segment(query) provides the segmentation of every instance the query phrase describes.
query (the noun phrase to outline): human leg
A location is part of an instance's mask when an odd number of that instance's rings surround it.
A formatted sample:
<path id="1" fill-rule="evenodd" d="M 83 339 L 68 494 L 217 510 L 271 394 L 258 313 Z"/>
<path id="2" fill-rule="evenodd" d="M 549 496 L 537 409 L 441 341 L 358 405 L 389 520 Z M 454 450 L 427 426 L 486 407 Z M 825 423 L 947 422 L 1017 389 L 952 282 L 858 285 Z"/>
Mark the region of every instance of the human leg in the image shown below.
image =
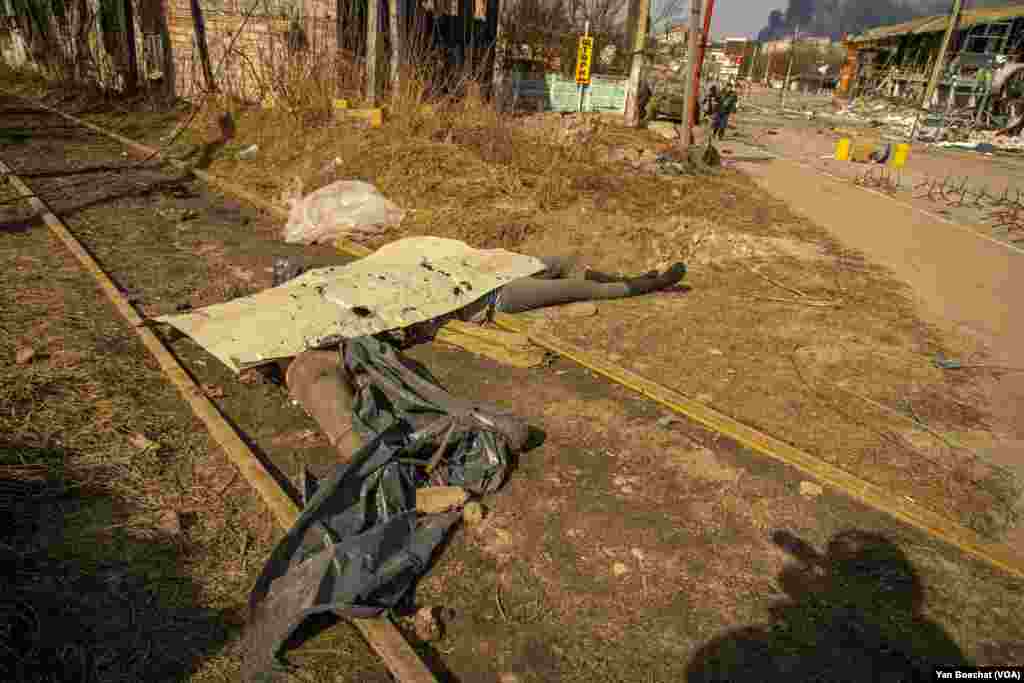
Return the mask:
<path id="1" fill-rule="evenodd" d="M 343 458 L 347 459 L 362 446 L 362 441 L 352 424 L 352 412 L 355 392 L 338 352 L 334 351 L 306 351 L 294 358 L 288 365 L 285 371 L 286 384 L 291 395 L 318 424 L 331 445 L 335 447 Z"/>
<path id="2" fill-rule="evenodd" d="M 618 299 L 646 294 L 675 285 L 685 277 L 686 269 L 684 264 L 678 263 L 663 274 L 649 275 L 617 282 L 600 282 L 584 279 L 545 280 L 534 278 L 522 278 L 503 286 L 497 310 L 508 313 L 518 313 L 545 307 L 581 301 Z"/>

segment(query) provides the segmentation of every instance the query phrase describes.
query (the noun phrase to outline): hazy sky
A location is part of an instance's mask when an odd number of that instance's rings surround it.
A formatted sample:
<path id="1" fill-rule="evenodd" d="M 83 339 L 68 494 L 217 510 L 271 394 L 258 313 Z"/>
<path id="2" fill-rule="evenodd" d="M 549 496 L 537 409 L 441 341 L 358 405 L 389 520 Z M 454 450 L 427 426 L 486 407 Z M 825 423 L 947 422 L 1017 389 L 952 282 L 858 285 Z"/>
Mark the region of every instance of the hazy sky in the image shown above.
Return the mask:
<path id="1" fill-rule="evenodd" d="M 785 9 L 788 4 L 788 0 L 717 0 L 713 18 L 712 35 L 717 38 L 732 37 L 754 37 L 767 23 L 769 12 L 774 9 Z M 678 6 L 682 8 L 678 13 L 687 20 L 689 3 L 685 0 L 654 0 L 655 7 Z"/>

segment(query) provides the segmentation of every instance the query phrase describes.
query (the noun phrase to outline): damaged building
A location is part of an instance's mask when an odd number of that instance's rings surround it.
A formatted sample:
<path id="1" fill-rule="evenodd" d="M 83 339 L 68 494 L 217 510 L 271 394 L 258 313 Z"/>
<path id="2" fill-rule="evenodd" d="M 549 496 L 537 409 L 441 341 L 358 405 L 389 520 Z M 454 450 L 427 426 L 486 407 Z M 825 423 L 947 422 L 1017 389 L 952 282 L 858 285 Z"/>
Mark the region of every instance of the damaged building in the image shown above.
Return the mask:
<path id="1" fill-rule="evenodd" d="M 995 8 L 963 11 L 954 30 L 937 86 L 929 102 L 923 102 L 950 22 L 950 16 L 924 17 L 900 24 L 878 27 L 847 39 L 848 59 L 840 86 L 840 94 L 852 96 L 869 95 L 896 98 L 932 109 L 967 112 L 976 124 L 1018 133 L 1024 120 L 1024 7 Z"/>

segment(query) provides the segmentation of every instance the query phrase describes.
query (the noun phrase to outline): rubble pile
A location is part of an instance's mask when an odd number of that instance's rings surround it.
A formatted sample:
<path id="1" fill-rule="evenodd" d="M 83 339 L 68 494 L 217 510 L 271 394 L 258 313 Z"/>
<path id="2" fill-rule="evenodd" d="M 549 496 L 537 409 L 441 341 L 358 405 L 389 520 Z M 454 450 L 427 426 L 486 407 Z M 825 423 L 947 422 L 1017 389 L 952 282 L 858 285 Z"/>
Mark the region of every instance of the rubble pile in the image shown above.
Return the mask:
<path id="1" fill-rule="evenodd" d="M 877 98 L 856 98 L 835 113 L 834 117 L 847 122 L 864 124 L 881 130 L 884 136 L 907 140 L 916 131 L 916 138 L 918 142 L 939 144 L 973 149 L 978 145 L 1009 151 L 1024 151 L 1024 139 L 999 134 L 999 130 L 978 128 L 976 124 L 976 110 L 972 108 L 955 109 L 945 112 L 936 111 L 924 112 L 912 106 Z"/>

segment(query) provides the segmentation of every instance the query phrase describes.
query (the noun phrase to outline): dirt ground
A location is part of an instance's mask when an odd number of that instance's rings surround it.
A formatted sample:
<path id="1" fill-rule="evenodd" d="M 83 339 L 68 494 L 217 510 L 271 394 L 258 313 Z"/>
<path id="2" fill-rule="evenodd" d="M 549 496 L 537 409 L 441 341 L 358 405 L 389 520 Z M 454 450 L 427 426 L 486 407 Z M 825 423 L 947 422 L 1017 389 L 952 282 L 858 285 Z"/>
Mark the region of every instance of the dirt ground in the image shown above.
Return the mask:
<path id="1" fill-rule="evenodd" d="M 562 360 L 547 369 L 513 370 L 440 346 L 414 352 L 456 393 L 506 403 L 545 433 L 544 444 L 524 455 L 509 485 L 487 502 L 493 513 L 481 531 L 459 530 L 417 590 L 417 604 L 449 608 L 445 639 L 416 646 L 444 681 L 639 680 L 710 680 L 707 670 L 764 654 L 802 666 L 827 666 L 816 653 L 845 648 L 850 636 L 828 627 L 840 621 L 871 637 L 870 650 L 887 645 L 927 658 L 1007 665 L 1022 662 L 1024 587 L 749 452 L 680 420 Z M 567 203 L 557 187 L 514 219 L 533 228 L 491 236 L 492 242 L 539 253 L 571 253 L 598 267 L 635 271 L 682 256 L 693 265 L 689 288 L 627 304 L 602 304 L 594 319 L 553 322 L 556 332 L 795 443 L 866 471 L 865 452 L 874 456 L 870 472 L 927 497 L 935 471 L 896 447 L 893 425 L 792 378 L 794 357 L 814 382 L 860 379 L 849 386 L 881 401 L 913 396 L 913 409 L 932 426 L 979 427 L 985 410 L 945 400 L 974 390 L 906 357 L 961 350 L 918 319 L 887 273 L 837 245 L 737 173 L 710 180 L 638 178 L 621 193 L 606 189 Z M 100 679 L 232 680 L 238 664 L 239 614 L 276 531 L 125 327 L 42 225 L 6 204 L 0 249 L 6 273 L 3 316 L 4 434 L 16 435 L 5 452 L 23 460 L 27 449 L 56 449 L 78 479 L 97 462 L 111 469 L 97 489 L 83 488 L 60 504 L 91 508 L 95 525 L 79 528 L 63 509 L 40 516 L 61 531 L 59 542 L 26 532 L 27 543 L 61 549 L 64 572 L 90 577 L 110 538 L 125 536 L 124 568 L 140 588 L 115 594 L 125 604 L 151 604 L 153 616 L 127 609 L 132 619 L 110 620 L 110 629 L 161 645 L 121 664 L 129 670 Z M 267 287 L 274 255 L 301 254 L 315 265 L 344 261 L 333 250 L 288 247 L 278 240 L 280 225 L 192 182 L 164 171 L 109 170 L 128 162 L 116 144 L 4 100 L 0 128 L 23 142 L 5 146 L 3 157 L 46 199 L 148 316 L 217 301 Z M 289 478 L 305 463 L 328 469 L 335 459 L 311 424 L 273 384 L 243 383 L 184 338 L 171 347 L 253 445 Z M 376 658 L 348 627 L 339 626 L 294 653 L 310 680 L 389 680 Z M 979 489 L 949 477 L 942 499 L 984 530 L 999 534 L 1009 526 L 1008 508 L 992 504 L 1000 479 Z M 149 516 L 169 510 L 184 520 L 155 576 L 145 571 L 160 527 Z M 412 222 L 423 230 L 446 225 L 444 212 L 428 203 L 442 195 L 402 196 L 397 174 L 385 192 L 432 215 Z M 500 217 L 481 199 L 482 218 L 453 218 L 448 234 L 466 236 Z M 865 680 L 874 662 L 845 658 L 834 680 Z M 823 555 L 820 562 L 799 563 L 779 546 L 800 547 L 781 532 L 797 537 Z M 183 645 L 158 640 L 177 609 L 201 615 L 175 622 Z M 851 574 L 843 548 L 862 549 L 869 576 Z M 842 296 L 841 309 L 754 299 L 818 300 Z M 36 638 L 37 645 L 61 640 L 51 622 Z M 134 126 L 154 139 L 153 117 L 136 117 Z M 26 588 L 27 615 L 40 610 L 39 596 Z M 38 356 L 18 365 L 17 349 L 31 346 Z M 97 589 L 84 594 L 112 605 L 115 595 Z M 160 449 L 131 437 L 140 431 Z"/>
<path id="2" fill-rule="evenodd" d="M 235 110 L 236 136 L 222 145 L 214 113 L 201 114 L 175 144 L 176 153 L 273 199 L 284 195 L 298 178 L 307 192 L 339 178 L 367 180 L 409 212 L 401 226 L 370 243 L 372 247 L 404 235 L 430 234 L 457 238 L 482 247 L 498 246 L 540 255 L 563 255 L 601 270 L 640 273 L 681 260 L 691 267 L 685 288 L 661 296 L 603 305 L 596 318 L 552 324 L 556 333 L 606 354 L 621 364 L 876 483 L 890 487 L 988 535 L 1000 538 L 1016 525 L 1021 488 L 1013 475 L 963 442 L 985 440 L 993 430 L 984 388 L 975 374 L 952 374 L 931 364 L 936 354 L 982 362 L 986 351 L 970 336 L 939 332 L 918 317 L 911 291 L 888 271 L 842 243 L 734 169 L 709 177 L 664 177 L 652 172 L 656 155 L 670 146 L 656 131 L 629 131 L 608 117 L 534 116 L 508 125 L 472 102 L 429 117 L 400 119 L 373 131 L 342 123 L 307 131 L 301 142 L 279 133 L 286 123 L 278 111 Z M 158 145 L 172 138 L 173 118 L 163 114 L 129 117 L 107 109 L 92 120 Z M 260 146 L 256 158 L 240 161 L 236 152 L 252 143 Z"/>

